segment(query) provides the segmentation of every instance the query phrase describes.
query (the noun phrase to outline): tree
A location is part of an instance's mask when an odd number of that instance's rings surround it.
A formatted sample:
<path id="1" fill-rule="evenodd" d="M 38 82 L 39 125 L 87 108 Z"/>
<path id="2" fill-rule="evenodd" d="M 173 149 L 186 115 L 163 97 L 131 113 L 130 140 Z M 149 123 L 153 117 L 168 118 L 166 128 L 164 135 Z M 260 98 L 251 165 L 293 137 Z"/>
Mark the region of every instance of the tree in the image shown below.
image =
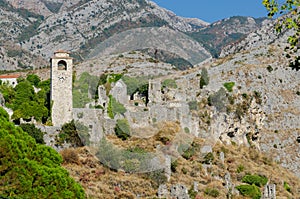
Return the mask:
<path id="1" fill-rule="evenodd" d="M 200 89 L 201 89 L 205 86 L 209 84 L 209 79 L 208 72 L 206 68 L 203 68 L 201 72 L 200 85 Z"/>
<path id="2" fill-rule="evenodd" d="M 39 77 L 40 76 L 38 76 L 34 74 L 29 74 L 26 79 L 28 81 L 33 85 L 37 87 L 41 81 Z"/>
<path id="3" fill-rule="evenodd" d="M 299 7 L 300 5 L 300 1 L 298 0 L 286 0 L 281 2 L 280 4 L 278 0 L 263 0 L 263 4 L 266 8 L 268 11 L 268 15 L 269 17 L 273 17 L 279 14 L 280 15 L 285 15 L 284 17 L 280 17 L 278 20 L 275 28 L 277 32 L 281 32 L 285 29 L 292 29 L 295 31 L 294 34 L 288 37 L 288 42 L 291 46 L 285 50 L 288 50 L 288 57 L 291 57 L 291 54 L 295 54 L 298 50 L 299 46 L 300 28 L 300 11 Z M 297 71 L 298 70 L 300 69 L 300 56 L 296 55 L 292 56 L 290 67 L 295 67 Z"/>
<path id="4" fill-rule="evenodd" d="M 48 80 L 41 82 L 36 75 L 32 75 L 28 78 L 35 82 L 41 90 L 37 93 L 35 93 L 34 88 L 31 82 L 26 79 L 18 79 L 18 85 L 14 88 L 8 85 L 0 85 L 0 92 L 2 93 L 6 103 L 6 106 L 10 108 L 14 111 L 12 118 L 13 120 L 17 121 L 21 118 L 30 120 L 33 116 L 37 121 L 43 122 L 47 121 L 47 120 L 50 115 L 50 81 Z"/>
<path id="5" fill-rule="evenodd" d="M 55 150 L 50 147 L 36 143 L 36 141 L 20 128 L 9 122 L 9 117 L 3 108 L 0 107 L 0 174 L 0 197 L 19 198 L 85 198 L 84 189 L 70 177 L 68 172 L 63 168 L 61 167 L 62 159 L 60 155 Z"/>

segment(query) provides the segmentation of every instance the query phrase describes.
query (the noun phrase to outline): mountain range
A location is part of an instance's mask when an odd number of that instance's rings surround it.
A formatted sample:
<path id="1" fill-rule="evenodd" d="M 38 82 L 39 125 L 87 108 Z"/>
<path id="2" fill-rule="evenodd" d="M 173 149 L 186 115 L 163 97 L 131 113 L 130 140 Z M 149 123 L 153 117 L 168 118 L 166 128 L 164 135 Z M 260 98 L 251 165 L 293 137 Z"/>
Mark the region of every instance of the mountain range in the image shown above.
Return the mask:
<path id="1" fill-rule="evenodd" d="M 35 0 L 31 1 L 13 0 L 0 0 L 0 11 L 1 15 L 0 30 L 1 51 L 0 60 L 0 70 L 40 68 L 48 65 L 48 60 L 56 49 L 69 50 L 78 62 L 96 56 L 104 55 L 148 48 L 166 51 L 172 53 L 193 65 L 214 57 L 218 57 L 224 46 L 238 41 L 262 26 L 267 19 L 256 19 L 249 17 L 233 17 L 210 24 L 198 19 L 185 18 L 177 16 L 172 12 L 160 7 L 151 1 L 143 0 L 134 0 L 130 1 L 120 0 L 79 0 L 73 1 L 51 0 Z M 176 46 L 170 46 L 167 41 L 176 41 Z"/>

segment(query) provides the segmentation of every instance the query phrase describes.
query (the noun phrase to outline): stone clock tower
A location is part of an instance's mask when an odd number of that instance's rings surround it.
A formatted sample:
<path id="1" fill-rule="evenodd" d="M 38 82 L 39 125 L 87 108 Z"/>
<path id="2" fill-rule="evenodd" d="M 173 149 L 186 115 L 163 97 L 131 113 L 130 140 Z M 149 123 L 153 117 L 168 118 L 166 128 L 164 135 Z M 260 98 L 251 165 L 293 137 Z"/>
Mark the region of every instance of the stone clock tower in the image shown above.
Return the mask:
<path id="1" fill-rule="evenodd" d="M 52 113 L 51 111 L 52 122 L 54 126 L 60 126 L 67 122 L 70 122 L 72 119 L 72 109 L 73 105 L 72 100 L 72 67 L 73 61 L 68 52 L 59 50 L 61 51 L 56 51 L 50 61 L 51 61 L 51 95 Z"/>

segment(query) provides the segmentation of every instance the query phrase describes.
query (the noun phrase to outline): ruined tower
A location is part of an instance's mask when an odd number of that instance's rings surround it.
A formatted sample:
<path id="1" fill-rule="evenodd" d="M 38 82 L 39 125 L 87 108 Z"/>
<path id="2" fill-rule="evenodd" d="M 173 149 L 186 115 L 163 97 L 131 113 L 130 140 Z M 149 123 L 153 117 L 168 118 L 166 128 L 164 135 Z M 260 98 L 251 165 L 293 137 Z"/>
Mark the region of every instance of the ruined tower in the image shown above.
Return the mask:
<path id="1" fill-rule="evenodd" d="M 72 105 L 73 107 L 72 98 L 72 67 L 73 61 L 68 52 L 59 50 L 55 52 L 53 57 L 51 59 L 51 94 L 52 112 L 51 114 L 53 126 L 60 126 L 67 122 L 70 122 L 72 119 Z"/>

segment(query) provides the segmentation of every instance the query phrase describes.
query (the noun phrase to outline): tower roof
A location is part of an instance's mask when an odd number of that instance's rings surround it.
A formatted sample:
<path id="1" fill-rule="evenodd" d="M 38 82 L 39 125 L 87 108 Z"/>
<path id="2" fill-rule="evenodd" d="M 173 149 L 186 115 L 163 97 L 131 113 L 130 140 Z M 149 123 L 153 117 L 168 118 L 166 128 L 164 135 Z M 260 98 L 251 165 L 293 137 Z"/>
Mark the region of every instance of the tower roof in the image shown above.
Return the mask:
<path id="1" fill-rule="evenodd" d="M 51 58 L 69 59 L 72 59 L 72 57 L 70 57 L 69 52 L 64 50 L 58 50 L 54 52 L 54 56 Z"/>
<path id="2" fill-rule="evenodd" d="M 71 54 L 69 52 L 61 49 L 57 50 L 54 52 L 54 54 L 59 53 L 64 53 Z"/>

